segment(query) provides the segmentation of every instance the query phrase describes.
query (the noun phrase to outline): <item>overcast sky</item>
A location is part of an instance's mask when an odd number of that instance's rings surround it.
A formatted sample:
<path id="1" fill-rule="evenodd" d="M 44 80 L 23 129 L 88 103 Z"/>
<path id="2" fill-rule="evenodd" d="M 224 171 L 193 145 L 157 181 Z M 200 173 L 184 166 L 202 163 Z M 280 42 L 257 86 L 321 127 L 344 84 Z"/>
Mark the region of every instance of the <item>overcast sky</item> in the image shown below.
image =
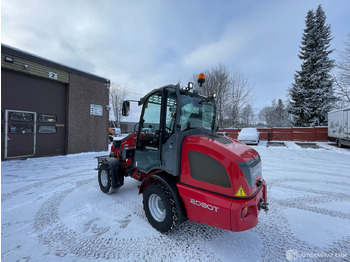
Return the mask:
<path id="1" fill-rule="evenodd" d="M 222 63 L 230 70 L 239 70 L 254 85 L 255 101 L 254 107 L 258 111 L 263 107 L 271 104 L 271 99 L 286 99 L 287 89 L 293 81 L 294 70 L 299 70 L 301 62 L 298 55 L 302 34 L 305 27 L 305 17 L 308 10 L 315 9 L 321 3 L 327 17 L 327 23 L 331 25 L 333 39 L 332 48 L 341 51 L 350 31 L 350 0 L 317 1 L 277 0 L 214 1 L 178 0 L 141 1 L 87 0 L 1 0 L 1 42 L 14 47 L 80 70 L 101 76 L 127 87 L 131 93 L 131 98 L 138 98 L 155 88 L 168 84 L 176 84 L 180 81 L 184 85 L 191 81 L 193 75 Z M 332 55 L 333 60 L 339 58 L 336 50 Z"/>

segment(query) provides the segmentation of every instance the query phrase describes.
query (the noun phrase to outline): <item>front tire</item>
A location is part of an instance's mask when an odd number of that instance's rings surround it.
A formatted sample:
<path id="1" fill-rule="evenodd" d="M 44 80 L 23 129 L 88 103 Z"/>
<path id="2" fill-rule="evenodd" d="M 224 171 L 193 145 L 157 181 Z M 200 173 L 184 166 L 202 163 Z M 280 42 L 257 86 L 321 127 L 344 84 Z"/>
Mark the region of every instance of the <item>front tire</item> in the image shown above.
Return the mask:
<path id="1" fill-rule="evenodd" d="M 176 226 L 177 220 L 177 216 L 174 201 L 168 189 L 163 185 L 159 183 L 153 183 L 148 185 L 144 192 L 143 197 L 143 204 L 145 213 L 148 220 L 150 224 L 160 232 L 168 232 Z"/>
<path id="2" fill-rule="evenodd" d="M 107 164 L 103 164 L 101 165 L 100 165 L 98 173 L 98 180 L 101 191 L 107 194 L 108 192 L 109 194 L 112 190 L 111 170 Z"/>

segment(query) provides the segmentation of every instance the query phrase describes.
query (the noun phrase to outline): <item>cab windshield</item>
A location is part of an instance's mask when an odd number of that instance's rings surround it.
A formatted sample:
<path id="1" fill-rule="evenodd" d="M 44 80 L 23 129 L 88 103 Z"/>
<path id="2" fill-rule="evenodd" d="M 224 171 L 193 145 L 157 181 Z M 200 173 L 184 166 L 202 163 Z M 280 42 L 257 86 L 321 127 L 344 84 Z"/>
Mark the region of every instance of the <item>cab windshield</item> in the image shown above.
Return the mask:
<path id="1" fill-rule="evenodd" d="M 180 96 L 181 102 L 180 119 L 179 123 L 181 127 L 181 131 L 187 130 L 191 129 L 202 128 L 210 130 L 213 130 L 215 123 L 215 103 L 213 100 L 209 100 L 199 96 L 193 96 L 192 94 L 180 92 Z"/>

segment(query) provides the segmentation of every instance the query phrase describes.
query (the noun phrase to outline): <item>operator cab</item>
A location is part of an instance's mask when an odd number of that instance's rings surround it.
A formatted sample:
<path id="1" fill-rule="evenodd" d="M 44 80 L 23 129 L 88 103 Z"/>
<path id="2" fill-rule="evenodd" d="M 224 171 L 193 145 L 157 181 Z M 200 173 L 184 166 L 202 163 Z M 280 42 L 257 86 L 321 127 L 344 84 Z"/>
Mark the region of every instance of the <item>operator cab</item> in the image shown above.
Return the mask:
<path id="1" fill-rule="evenodd" d="M 175 176 L 180 176 L 180 170 L 181 148 L 184 138 L 189 135 L 200 134 L 212 134 L 215 130 L 215 123 L 216 113 L 214 97 L 203 97 L 193 90 L 193 84 L 189 83 L 188 87 L 182 88 L 178 85 L 168 85 L 152 91 L 138 101 L 138 105 L 143 105 L 138 128 L 135 157 L 135 167 L 144 173 L 148 173 L 156 169 L 161 169 Z M 129 110 L 130 105 L 129 101 L 124 101 L 123 106 L 123 115 L 127 115 Z M 200 86 L 204 81 L 204 74 L 199 80 Z"/>

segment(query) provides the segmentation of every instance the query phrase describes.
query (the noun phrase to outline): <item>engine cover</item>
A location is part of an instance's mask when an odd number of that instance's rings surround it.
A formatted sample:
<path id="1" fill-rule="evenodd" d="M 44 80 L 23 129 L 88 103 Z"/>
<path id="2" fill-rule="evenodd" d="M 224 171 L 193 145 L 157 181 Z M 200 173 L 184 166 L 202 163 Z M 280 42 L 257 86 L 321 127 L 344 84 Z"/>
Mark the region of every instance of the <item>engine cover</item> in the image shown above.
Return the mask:
<path id="1" fill-rule="evenodd" d="M 188 219 L 197 222 L 233 231 L 241 231 L 249 229 L 255 226 L 258 222 L 258 214 L 260 210 L 260 201 L 266 201 L 266 185 L 262 178 L 261 171 L 261 160 L 259 155 L 255 150 L 248 146 L 237 141 L 222 137 L 206 135 L 193 135 L 185 138 L 182 146 L 181 169 L 180 181 L 177 185 L 182 199 L 186 208 Z"/>

